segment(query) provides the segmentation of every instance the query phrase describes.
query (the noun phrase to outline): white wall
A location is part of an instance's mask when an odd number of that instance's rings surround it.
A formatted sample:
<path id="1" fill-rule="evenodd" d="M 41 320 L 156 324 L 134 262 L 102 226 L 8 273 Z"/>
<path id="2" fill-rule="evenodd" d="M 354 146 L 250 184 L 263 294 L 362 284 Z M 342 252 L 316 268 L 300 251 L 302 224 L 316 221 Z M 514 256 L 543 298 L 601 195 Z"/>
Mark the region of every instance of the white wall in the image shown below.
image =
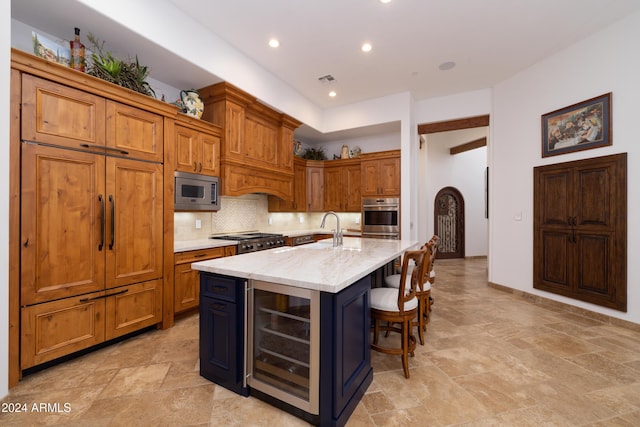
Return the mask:
<path id="1" fill-rule="evenodd" d="M 488 129 L 484 127 L 447 132 L 426 135 L 426 145 L 421 151 L 421 163 L 427 166 L 420 169 L 420 179 L 419 204 L 422 208 L 419 220 L 419 240 L 425 243 L 434 233 L 434 200 L 438 191 L 445 187 L 451 186 L 459 190 L 464 198 L 465 213 L 465 256 L 486 256 L 488 252 L 488 221 L 485 217 L 485 203 L 484 199 L 485 191 L 484 178 L 487 162 L 487 148 L 483 147 L 454 155 L 450 155 L 450 148 L 487 136 Z"/>
<path id="2" fill-rule="evenodd" d="M 10 115 L 9 111 L 10 91 L 10 39 L 11 23 L 10 2 L 0 2 L 0 15 L 4 24 L 0 24 L 0 84 L 0 223 L 0 338 L 0 400 L 8 393 L 8 332 L 9 328 L 8 309 L 8 246 L 9 216 L 8 212 L 9 204 L 9 122 Z"/>
<path id="3" fill-rule="evenodd" d="M 640 256 L 640 247 L 637 239 L 631 238 L 640 235 L 640 192 L 636 191 L 640 183 L 640 171 L 637 167 L 640 153 L 637 128 L 638 116 L 637 102 L 640 97 L 640 59 L 637 43 L 640 38 L 640 13 L 636 13 L 593 36 L 543 61 L 494 87 L 491 145 L 489 157 L 492 199 L 490 220 L 491 234 L 489 262 L 490 281 L 640 324 L 640 266 L 636 261 Z M 612 154 L 628 152 L 628 273 L 627 277 L 628 313 L 607 309 L 533 289 L 533 167 L 541 165 Z M 613 146 L 606 147 L 541 159 L 541 116 L 540 115 L 612 91 L 612 108 Z M 522 221 L 513 220 L 518 213 L 522 213 Z"/>

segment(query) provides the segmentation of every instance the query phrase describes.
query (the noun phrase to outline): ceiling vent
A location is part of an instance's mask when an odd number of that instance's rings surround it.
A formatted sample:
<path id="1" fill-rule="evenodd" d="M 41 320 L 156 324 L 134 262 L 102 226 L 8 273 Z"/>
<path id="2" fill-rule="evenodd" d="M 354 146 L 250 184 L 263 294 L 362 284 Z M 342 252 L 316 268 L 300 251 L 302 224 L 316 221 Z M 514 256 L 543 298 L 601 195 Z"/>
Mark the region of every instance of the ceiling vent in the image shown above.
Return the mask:
<path id="1" fill-rule="evenodd" d="M 330 83 L 334 81 L 335 81 L 335 79 L 332 75 L 328 74 L 324 76 L 318 78 L 319 81 L 323 83 Z"/>

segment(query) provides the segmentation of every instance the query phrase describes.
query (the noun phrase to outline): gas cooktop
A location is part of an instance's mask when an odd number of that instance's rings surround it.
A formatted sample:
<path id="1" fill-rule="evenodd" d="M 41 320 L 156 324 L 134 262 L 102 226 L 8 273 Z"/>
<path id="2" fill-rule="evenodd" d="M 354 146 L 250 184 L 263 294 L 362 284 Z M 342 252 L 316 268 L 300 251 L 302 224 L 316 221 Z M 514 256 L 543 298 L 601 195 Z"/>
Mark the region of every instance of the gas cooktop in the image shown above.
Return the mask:
<path id="1" fill-rule="evenodd" d="M 255 232 L 244 233 L 227 235 L 218 235 L 210 237 L 212 239 L 217 239 L 237 241 L 236 253 L 239 254 L 258 251 L 277 247 L 284 246 L 286 242 L 282 234 Z"/>

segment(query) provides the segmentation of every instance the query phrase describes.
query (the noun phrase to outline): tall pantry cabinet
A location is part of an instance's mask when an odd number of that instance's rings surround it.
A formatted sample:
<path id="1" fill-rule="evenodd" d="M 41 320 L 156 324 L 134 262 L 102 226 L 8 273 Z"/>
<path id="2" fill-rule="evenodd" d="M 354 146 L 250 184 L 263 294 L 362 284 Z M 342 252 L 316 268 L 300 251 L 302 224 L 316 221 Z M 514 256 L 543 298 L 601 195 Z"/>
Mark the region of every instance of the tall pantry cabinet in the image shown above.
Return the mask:
<path id="1" fill-rule="evenodd" d="M 163 293 L 163 174 L 164 118 L 162 114 L 123 102 L 127 98 L 109 97 L 109 88 L 103 93 L 94 89 L 102 84 L 91 77 L 57 66 L 37 62 L 32 76 L 25 68 L 21 74 L 20 149 L 20 222 L 19 275 L 20 345 L 19 368 L 23 370 L 97 344 L 161 322 Z M 88 79 L 88 91 L 72 80 Z M 51 80 L 40 69 L 51 67 Z M 60 77 L 67 74 L 72 78 L 69 82 Z"/>

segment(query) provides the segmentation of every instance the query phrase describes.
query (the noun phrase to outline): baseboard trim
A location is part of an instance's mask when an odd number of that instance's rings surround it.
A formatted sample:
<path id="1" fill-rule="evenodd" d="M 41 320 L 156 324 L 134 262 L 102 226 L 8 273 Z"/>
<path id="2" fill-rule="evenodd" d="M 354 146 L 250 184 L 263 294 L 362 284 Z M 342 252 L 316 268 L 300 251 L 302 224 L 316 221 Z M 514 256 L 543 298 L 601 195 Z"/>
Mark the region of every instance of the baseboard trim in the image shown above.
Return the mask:
<path id="1" fill-rule="evenodd" d="M 635 323 L 585 309 L 530 293 L 494 283 L 492 282 L 488 282 L 488 286 L 498 290 L 510 293 L 521 297 L 529 301 L 537 304 L 546 305 L 556 308 L 559 308 L 571 313 L 576 314 L 589 319 L 599 321 L 604 323 L 629 329 L 640 333 L 640 324 Z"/>

